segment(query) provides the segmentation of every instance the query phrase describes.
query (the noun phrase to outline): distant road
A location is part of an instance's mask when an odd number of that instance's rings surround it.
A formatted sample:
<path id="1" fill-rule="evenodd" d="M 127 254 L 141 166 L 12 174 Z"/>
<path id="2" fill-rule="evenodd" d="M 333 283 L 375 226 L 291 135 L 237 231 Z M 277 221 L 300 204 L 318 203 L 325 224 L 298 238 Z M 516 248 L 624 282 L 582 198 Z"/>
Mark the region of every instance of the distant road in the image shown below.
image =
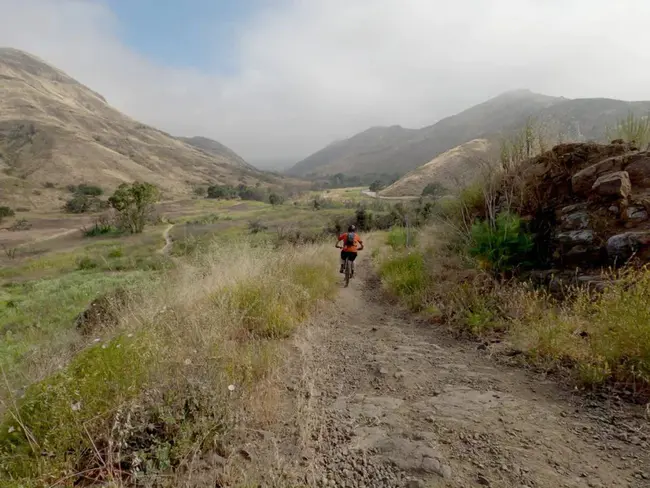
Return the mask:
<path id="1" fill-rule="evenodd" d="M 382 200 L 415 200 L 419 198 L 418 196 L 414 196 L 392 197 L 385 197 L 377 194 L 377 192 L 373 192 L 369 190 L 362 190 L 362 194 L 366 195 L 366 196 L 374 198 L 378 198 Z"/>

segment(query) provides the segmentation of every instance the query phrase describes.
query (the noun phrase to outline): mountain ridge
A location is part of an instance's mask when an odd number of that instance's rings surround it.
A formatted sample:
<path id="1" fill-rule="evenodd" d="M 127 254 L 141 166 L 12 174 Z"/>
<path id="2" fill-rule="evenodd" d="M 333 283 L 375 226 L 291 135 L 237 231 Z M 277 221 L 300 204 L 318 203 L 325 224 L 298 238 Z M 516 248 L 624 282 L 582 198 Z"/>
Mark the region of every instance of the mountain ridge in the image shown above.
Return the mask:
<path id="1" fill-rule="evenodd" d="M 537 118 L 556 134 L 564 133 L 571 139 L 593 139 L 603 137 L 607 126 L 613 124 L 630 111 L 639 114 L 650 110 L 650 102 L 642 101 L 636 102 L 599 98 L 586 98 L 572 99 L 536 93 L 528 89 L 518 89 L 504 92 L 490 99 L 419 129 L 404 129 L 399 126 L 374 127 L 319 150 L 294 165 L 286 173 L 300 177 L 317 178 L 339 173 L 355 176 L 384 173 L 397 171 L 403 175 L 429 162 L 444 152 L 475 139 L 497 139 L 522 127 L 530 117 Z M 399 131 L 390 128 L 400 127 Z"/>
<path id="2" fill-rule="evenodd" d="M 60 205 L 67 185 L 83 183 L 96 184 L 109 191 L 122 183 L 136 180 L 147 181 L 160 187 L 167 197 L 189 196 L 195 186 L 213 183 L 254 185 L 259 182 L 279 184 L 281 179 L 256 169 L 224 145 L 206 138 L 198 138 L 204 146 L 211 140 L 210 148 L 199 148 L 195 139 L 184 140 L 128 117 L 109 105 L 104 97 L 38 57 L 13 48 L 0 48 L 0 171 L 0 204 L 25 205 L 36 207 Z"/>

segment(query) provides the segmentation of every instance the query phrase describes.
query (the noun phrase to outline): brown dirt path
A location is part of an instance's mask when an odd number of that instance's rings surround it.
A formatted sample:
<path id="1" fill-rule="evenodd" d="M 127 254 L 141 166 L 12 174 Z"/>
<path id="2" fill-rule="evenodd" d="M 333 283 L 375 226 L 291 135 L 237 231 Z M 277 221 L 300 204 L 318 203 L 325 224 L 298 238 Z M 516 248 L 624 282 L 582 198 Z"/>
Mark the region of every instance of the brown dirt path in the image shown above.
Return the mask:
<path id="1" fill-rule="evenodd" d="M 274 443 L 274 463 L 293 483 L 318 487 L 408 487 L 579 488 L 650 487 L 650 426 L 643 409 L 610 400 L 588 401 L 583 395 L 562 390 L 552 382 L 536 378 L 530 373 L 498 364 L 488 358 L 472 344 L 456 342 L 432 326 L 419 323 L 412 316 L 379 299 L 380 291 L 366 254 L 357 265 L 358 275 L 346 290 L 342 288 L 336 303 L 302 332 L 285 376 L 288 397 L 282 432 Z"/>

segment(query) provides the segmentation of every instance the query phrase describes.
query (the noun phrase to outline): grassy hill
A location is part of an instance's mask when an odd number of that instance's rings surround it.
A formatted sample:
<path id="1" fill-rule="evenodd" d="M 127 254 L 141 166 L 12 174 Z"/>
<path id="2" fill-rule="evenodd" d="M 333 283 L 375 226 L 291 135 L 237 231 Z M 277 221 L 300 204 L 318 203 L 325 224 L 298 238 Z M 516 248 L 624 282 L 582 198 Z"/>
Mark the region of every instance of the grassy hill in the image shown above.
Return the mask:
<path id="1" fill-rule="evenodd" d="M 66 186 L 85 182 L 111 189 L 126 181 L 141 180 L 156 184 L 170 197 L 190 194 L 193 186 L 207 183 L 254 184 L 258 182 L 278 183 L 280 179 L 257 170 L 225 146 L 205 138 L 180 139 L 134 120 L 112 108 L 102 96 L 34 56 L 14 49 L 2 48 L 0 54 L 0 204 L 18 205 L 37 208 L 59 205 Z"/>

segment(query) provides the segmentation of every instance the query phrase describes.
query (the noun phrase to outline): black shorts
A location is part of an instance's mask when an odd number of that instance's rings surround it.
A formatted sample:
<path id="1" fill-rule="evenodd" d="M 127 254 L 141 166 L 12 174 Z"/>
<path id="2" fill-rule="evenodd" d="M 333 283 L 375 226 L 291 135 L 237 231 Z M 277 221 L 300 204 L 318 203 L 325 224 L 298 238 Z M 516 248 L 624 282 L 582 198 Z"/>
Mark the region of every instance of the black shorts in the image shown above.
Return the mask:
<path id="1" fill-rule="evenodd" d="M 357 256 L 357 252 L 346 251 L 342 251 L 341 254 L 341 259 L 343 260 L 347 259 L 351 262 L 354 262 Z"/>

